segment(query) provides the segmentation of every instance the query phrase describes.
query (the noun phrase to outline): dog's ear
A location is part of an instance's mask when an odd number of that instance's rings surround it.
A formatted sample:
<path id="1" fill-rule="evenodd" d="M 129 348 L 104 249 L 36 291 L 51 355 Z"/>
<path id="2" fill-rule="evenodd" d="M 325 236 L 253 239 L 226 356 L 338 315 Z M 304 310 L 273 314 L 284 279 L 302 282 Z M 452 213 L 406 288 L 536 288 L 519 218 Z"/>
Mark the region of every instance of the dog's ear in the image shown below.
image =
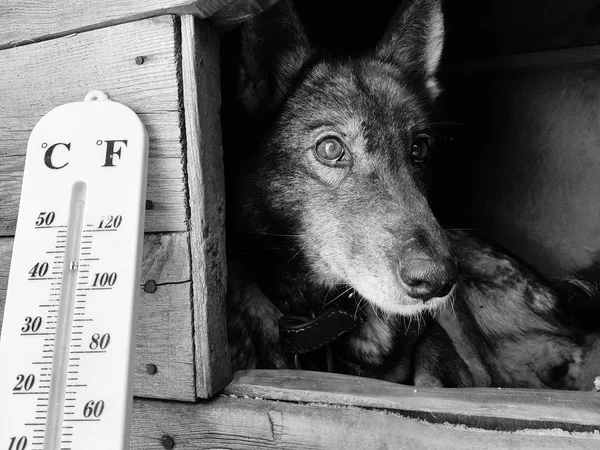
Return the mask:
<path id="1" fill-rule="evenodd" d="M 313 52 L 297 12 L 290 0 L 281 0 L 271 8 L 243 26 L 241 33 L 242 50 L 239 83 L 239 96 L 248 113 L 253 114 L 271 111 L 278 106 L 288 93 L 293 83 L 293 79 L 298 75 L 304 65 L 310 58 Z"/>
<path id="2" fill-rule="evenodd" d="M 432 96 L 436 97 L 439 91 L 435 77 L 442 53 L 444 37 L 444 26 L 443 15 L 440 0 L 404 0 L 394 15 L 384 35 L 376 47 L 376 54 L 378 58 L 392 63 L 406 71 L 423 77 Z"/>

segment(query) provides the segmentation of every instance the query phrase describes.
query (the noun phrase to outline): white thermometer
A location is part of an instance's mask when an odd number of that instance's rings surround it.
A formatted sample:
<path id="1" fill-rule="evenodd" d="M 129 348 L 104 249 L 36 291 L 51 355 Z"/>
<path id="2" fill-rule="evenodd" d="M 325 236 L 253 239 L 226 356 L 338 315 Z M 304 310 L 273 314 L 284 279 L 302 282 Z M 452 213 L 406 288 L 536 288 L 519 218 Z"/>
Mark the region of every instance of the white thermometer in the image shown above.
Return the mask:
<path id="1" fill-rule="evenodd" d="M 100 450 L 129 448 L 129 431 L 132 396 L 132 370 L 140 279 L 148 153 L 148 137 L 144 126 L 133 111 L 96 91 L 87 95 L 85 101 L 63 105 L 47 113 L 33 129 L 28 143 L 18 217 L 10 270 L 0 345 L 0 450 Z"/>

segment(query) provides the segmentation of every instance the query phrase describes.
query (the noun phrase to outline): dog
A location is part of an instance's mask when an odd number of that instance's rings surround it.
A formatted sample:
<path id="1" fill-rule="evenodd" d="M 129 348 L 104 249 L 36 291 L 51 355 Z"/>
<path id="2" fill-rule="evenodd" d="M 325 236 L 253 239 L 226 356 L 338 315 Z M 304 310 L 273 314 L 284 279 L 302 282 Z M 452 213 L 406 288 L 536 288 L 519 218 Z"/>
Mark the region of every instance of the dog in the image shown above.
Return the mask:
<path id="1" fill-rule="evenodd" d="M 436 76 L 444 44 L 444 21 L 440 0 L 407 0 L 402 2 L 374 50 L 348 58 L 329 57 L 324 51 L 313 47 L 293 3 L 283 0 L 242 27 L 239 97 L 249 115 L 266 125 L 263 139 L 244 164 L 238 185 L 235 217 L 241 256 L 230 263 L 227 302 L 228 335 L 234 369 L 271 368 L 306 368 L 366 376 L 421 387 L 471 387 L 476 386 L 584 389 L 583 374 L 589 335 L 562 319 L 565 311 L 564 297 L 532 270 L 508 254 L 466 232 L 443 229 L 434 216 L 426 198 L 425 173 L 435 139 L 431 119 L 440 89 Z M 576 294 L 588 298 L 598 295 L 587 283 Z"/>

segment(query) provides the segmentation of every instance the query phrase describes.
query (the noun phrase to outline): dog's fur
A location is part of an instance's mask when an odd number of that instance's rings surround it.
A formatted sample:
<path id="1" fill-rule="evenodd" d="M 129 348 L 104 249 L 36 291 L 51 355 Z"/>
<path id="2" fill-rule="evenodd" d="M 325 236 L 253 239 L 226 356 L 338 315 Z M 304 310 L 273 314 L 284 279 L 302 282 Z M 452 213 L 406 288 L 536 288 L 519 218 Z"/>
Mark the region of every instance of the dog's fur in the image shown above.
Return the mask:
<path id="1" fill-rule="evenodd" d="M 431 144 L 431 110 L 440 89 L 435 77 L 442 51 L 444 34 L 442 9 L 439 0 L 405 0 L 374 50 L 363 56 L 341 59 L 330 58 L 312 47 L 292 3 L 284 0 L 243 27 L 240 96 L 248 112 L 269 124 L 262 144 L 246 165 L 238 194 L 238 216 L 246 261 L 229 266 L 228 317 L 229 340 L 235 368 L 292 368 L 292 356 L 281 352 L 277 323 L 283 311 L 308 314 L 319 310 L 347 291 L 356 293 L 356 308 L 368 315 L 365 323 L 331 344 L 336 371 L 425 386 L 483 386 L 581 389 L 581 362 L 585 355 L 582 335 L 559 320 L 559 298 L 555 291 L 517 260 L 464 232 L 443 230 L 434 217 L 425 198 L 424 167 L 417 150 Z M 345 151 L 336 161 L 322 161 L 315 150 L 324 139 L 337 139 Z"/>

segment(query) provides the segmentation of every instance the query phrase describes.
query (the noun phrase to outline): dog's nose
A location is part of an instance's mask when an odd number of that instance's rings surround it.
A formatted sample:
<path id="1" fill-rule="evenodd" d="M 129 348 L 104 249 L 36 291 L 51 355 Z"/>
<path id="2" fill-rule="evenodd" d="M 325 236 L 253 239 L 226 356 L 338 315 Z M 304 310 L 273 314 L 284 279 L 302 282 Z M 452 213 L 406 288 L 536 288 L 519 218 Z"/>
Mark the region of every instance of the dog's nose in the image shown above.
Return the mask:
<path id="1" fill-rule="evenodd" d="M 427 301 L 435 297 L 442 297 L 448 294 L 456 282 L 458 275 L 458 270 L 455 261 L 451 259 L 447 259 L 443 261 L 437 261 L 427 256 L 421 255 L 414 255 L 414 257 L 407 258 L 401 263 L 400 272 L 400 276 L 402 280 L 408 288 L 407 294 L 411 297 Z"/>

